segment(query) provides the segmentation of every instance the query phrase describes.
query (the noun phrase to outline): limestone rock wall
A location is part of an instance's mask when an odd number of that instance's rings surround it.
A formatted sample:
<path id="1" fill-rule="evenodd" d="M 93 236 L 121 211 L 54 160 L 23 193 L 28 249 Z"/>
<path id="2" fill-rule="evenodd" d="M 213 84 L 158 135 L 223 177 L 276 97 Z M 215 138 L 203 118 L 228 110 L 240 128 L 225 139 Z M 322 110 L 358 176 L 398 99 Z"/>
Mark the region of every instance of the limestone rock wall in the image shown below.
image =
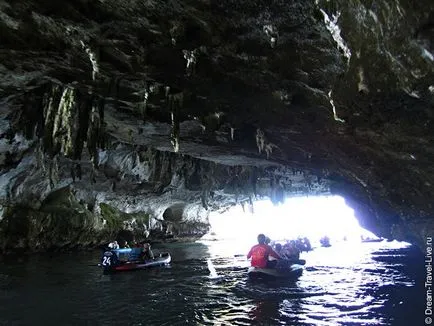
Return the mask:
<path id="1" fill-rule="evenodd" d="M 125 227 L 138 236 L 170 228 L 181 234 L 199 234 L 205 232 L 209 210 L 223 210 L 236 203 L 251 203 L 257 198 L 269 198 L 277 203 L 289 195 L 328 193 L 342 194 L 356 210 L 362 224 L 381 235 L 423 243 L 424 237 L 433 230 L 432 188 L 434 183 L 433 112 L 434 97 L 433 72 L 433 2 L 428 0 L 342 1 L 338 0 L 286 1 L 223 0 L 218 2 L 199 0 L 147 1 L 72 1 L 1 0 L 0 5 L 0 152 L 1 236 L 6 239 L 4 248 L 36 246 L 37 230 L 63 229 L 52 210 L 45 212 L 45 205 L 68 207 L 71 223 L 65 236 L 52 240 L 42 231 L 41 248 L 103 242 Z M 167 216 L 174 206 L 182 208 L 182 219 Z M 117 222 L 109 224 L 107 215 Z"/>

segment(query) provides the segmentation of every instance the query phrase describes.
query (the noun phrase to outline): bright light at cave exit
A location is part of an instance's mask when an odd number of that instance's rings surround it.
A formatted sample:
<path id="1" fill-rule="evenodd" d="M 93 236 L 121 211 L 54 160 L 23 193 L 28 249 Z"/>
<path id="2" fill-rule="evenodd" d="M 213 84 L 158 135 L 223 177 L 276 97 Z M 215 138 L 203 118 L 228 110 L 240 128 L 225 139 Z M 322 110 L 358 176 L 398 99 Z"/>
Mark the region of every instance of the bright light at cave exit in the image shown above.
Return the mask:
<path id="1" fill-rule="evenodd" d="M 263 233 L 273 240 L 295 239 L 300 236 L 309 238 L 311 242 L 318 242 L 321 237 L 328 236 L 332 242 L 344 240 L 351 241 L 351 240 L 360 241 L 362 236 L 372 238 L 377 238 L 374 234 L 360 227 L 352 209 L 346 205 L 344 199 L 338 196 L 323 196 L 319 197 L 299 197 L 287 198 L 284 204 L 275 206 L 268 200 L 254 202 L 254 213 L 248 212 L 247 205 L 244 212 L 240 205 L 232 208 L 223 214 L 211 213 L 209 218 L 211 226 L 211 235 L 217 239 L 232 239 L 251 241 L 256 239 L 257 234 Z"/>

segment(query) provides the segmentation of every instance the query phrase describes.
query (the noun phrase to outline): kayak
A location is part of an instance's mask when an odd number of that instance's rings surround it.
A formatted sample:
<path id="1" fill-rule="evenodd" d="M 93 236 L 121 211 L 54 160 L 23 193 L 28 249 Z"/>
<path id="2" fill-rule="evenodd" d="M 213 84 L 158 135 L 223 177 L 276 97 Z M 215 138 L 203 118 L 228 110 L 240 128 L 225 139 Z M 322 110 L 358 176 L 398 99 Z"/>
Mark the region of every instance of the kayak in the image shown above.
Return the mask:
<path id="1" fill-rule="evenodd" d="M 141 260 L 135 255 L 133 250 L 129 249 L 117 249 L 113 250 L 109 250 L 104 252 L 102 257 L 99 266 L 103 267 L 104 272 L 108 272 L 129 271 L 136 270 L 145 269 L 153 267 L 164 266 L 170 264 L 171 260 L 171 255 L 168 253 L 162 253 L 153 259 L 145 260 Z M 125 258 L 125 255 L 127 255 L 127 260 L 122 260 L 119 258 Z"/>
<path id="2" fill-rule="evenodd" d="M 262 278 L 268 278 L 289 279 L 296 278 L 302 275 L 303 270 L 303 266 L 298 264 L 293 264 L 287 268 L 281 268 L 277 269 L 273 268 L 267 268 L 249 267 L 248 272 L 248 276 L 253 279 Z"/>

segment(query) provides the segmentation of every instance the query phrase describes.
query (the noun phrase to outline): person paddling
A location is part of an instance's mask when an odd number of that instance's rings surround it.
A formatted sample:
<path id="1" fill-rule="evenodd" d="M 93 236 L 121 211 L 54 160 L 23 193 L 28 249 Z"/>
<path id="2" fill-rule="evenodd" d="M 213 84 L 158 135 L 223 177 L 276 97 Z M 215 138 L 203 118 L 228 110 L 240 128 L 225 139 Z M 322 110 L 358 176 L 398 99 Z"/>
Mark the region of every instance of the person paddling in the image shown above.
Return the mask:
<path id="1" fill-rule="evenodd" d="M 154 255 L 151 249 L 151 245 L 148 243 L 144 243 L 143 246 L 142 253 L 140 255 L 140 259 L 143 260 L 150 260 L 154 259 Z"/>
<path id="2" fill-rule="evenodd" d="M 252 247 L 247 255 L 247 259 L 252 258 L 251 263 L 251 267 L 266 268 L 274 268 L 277 262 L 278 261 L 268 261 L 269 256 L 273 257 L 277 259 L 281 259 L 280 255 L 273 250 L 272 247 L 266 244 L 266 236 L 263 234 L 259 234 L 257 238 L 258 244 Z"/>

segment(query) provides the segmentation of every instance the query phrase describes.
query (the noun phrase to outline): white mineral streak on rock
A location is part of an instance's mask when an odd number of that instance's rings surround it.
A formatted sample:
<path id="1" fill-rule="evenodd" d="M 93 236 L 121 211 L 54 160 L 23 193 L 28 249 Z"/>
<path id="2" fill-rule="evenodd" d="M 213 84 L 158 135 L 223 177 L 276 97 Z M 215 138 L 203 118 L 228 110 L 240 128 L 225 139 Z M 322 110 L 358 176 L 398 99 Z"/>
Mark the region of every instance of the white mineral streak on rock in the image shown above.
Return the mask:
<path id="1" fill-rule="evenodd" d="M 334 120 L 340 122 L 344 123 L 346 121 L 338 117 L 336 110 L 336 108 L 334 104 L 334 102 L 332 98 L 332 92 L 331 90 L 328 94 L 330 101 L 330 103 L 332 107 Z"/>
<path id="2" fill-rule="evenodd" d="M 20 26 L 20 23 L 5 13 L 5 8 L 10 8 L 10 5 L 6 3 L 2 2 L 0 2 L 0 21 L 2 22 L 8 27 L 15 30 L 18 30 Z"/>
<path id="3" fill-rule="evenodd" d="M 103 150 L 98 150 L 98 165 L 102 165 L 106 163 L 108 158 L 108 156 L 107 151 Z"/>
<path id="4" fill-rule="evenodd" d="M 263 153 L 262 152 L 265 148 L 265 136 L 262 130 L 259 129 L 261 128 L 258 128 L 256 134 L 256 142 L 259 154 Z"/>
<path id="5" fill-rule="evenodd" d="M 372 17 L 376 24 L 377 23 L 378 25 L 378 18 L 376 14 L 371 10 L 368 11 L 370 16 Z"/>
<path id="6" fill-rule="evenodd" d="M 396 2 L 396 8 L 398 12 L 401 17 L 404 17 L 405 13 L 405 10 L 400 6 L 399 1 L 399 0 L 394 1 Z"/>
<path id="7" fill-rule="evenodd" d="M 179 138 L 178 136 L 174 134 L 171 140 L 173 147 L 175 153 L 179 152 Z M 171 112 L 171 120 L 172 128 L 174 129 L 177 122 L 175 118 L 175 116 L 173 112 Z"/>
<path id="8" fill-rule="evenodd" d="M 414 69 L 416 70 L 411 70 L 411 73 L 414 78 L 419 79 L 425 77 L 427 73 L 421 73 L 423 72 L 419 69 Z"/>
<path id="9" fill-rule="evenodd" d="M 359 67 L 358 78 L 359 76 L 358 91 L 360 92 L 364 92 L 369 93 L 369 90 L 365 82 L 364 73 L 364 71 L 362 67 Z"/>
<path id="10" fill-rule="evenodd" d="M 404 92 L 408 94 L 410 96 L 414 98 L 420 99 L 418 98 L 420 98 L 420 94 L 419 96 L 418 92 L 410 90 L 408 87 L 404 87 L 406 88 L 403 88 Z"/>
<path id="11" fill-rule="evenodd" d="M 431 61 L 434 61 L 434 57 L 427 49 L 423 48 L 422 49 L 422 57 Z"/>
<path id="12" fill-rule="evenodd" d="M 184 50 L 182 51 L 184 55 L 184 59 L 186 59 L 186 74 L 189 75 L 193 74 L 195 70 L 195 67 L 197 63 L 197 57 L 198 53 L 197 49 L 193 50 Z"/>
<path id="13" fill-rule="evenodd" d="M 338 48 L 342 50 L 344 55 L 348 60 L 348 64 L 349 62 L 351 57 L 351 53 L 350 49 L 346 45 L 343 39 L 340 34 L 341 32 L 340 28 L 337 24 L 340 14 L 340 12 L 337 12 L 337 14 L 332 16 L 333 19 L 330 19 L 330 18 L 326 12 L 322 9 L 320 9 L 324 17 L 324 21 L 328 30 L 329 30 L 333 38 L 336 42 L 338 46 Z"/>
<path id="14" fill-rule="evenodd" d="M 263 30 L 269 39 L 270 45 L 273 49 L 276 45 L 278 37 L 278 32 L 276 27 L 270 24 L 268 24 L 263 26 Z"/>
<path id="15" fill-rule="evenodd" d="M 86 46 L 84 42 L 82 41 L 80 41 L 81 44 L 86 53 L 87 53 L 92 66 L 92 79 L 95 80 L 97 75 L 100 71 L 99 67 L 97 54 L 89 47 L 91 46 Z"/>

